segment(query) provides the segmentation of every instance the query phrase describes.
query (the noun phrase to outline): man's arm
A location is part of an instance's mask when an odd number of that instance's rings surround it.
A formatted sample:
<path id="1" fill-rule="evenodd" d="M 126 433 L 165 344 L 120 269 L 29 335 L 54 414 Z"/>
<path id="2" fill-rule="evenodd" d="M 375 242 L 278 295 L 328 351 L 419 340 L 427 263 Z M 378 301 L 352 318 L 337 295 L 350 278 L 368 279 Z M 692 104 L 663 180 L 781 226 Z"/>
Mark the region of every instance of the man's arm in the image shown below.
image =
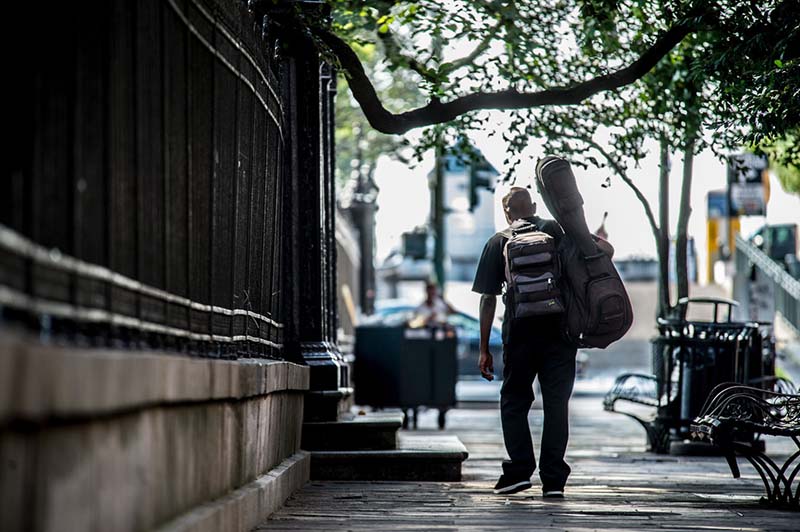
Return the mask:
<path id="1" fill-rule="evenodd" d="M 489 341 L 496 308 L 496 295 L 482 294 L 481 296 L 479 310 L 480 334 L 480 348 L 479 367 L 482 377 L 490 381 L 494 379 L 493 372 L 493 356 L 489 349 Z"/>

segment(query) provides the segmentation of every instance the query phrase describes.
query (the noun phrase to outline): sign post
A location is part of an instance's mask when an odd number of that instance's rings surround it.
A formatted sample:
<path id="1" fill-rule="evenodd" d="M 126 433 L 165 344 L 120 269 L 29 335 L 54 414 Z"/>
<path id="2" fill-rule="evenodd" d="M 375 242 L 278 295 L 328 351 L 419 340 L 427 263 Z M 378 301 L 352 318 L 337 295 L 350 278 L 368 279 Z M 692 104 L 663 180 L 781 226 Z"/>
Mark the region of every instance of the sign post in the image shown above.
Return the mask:
<path id="1" fill-rule="evenodd" d="M 729 225 L 724 223 L 728 217 L 729 212 L 728 207 L 728 196 L 726 190 L 713 190 L 708 192 L 707 199 L 707 265 L 706 276 L 707 282 L 714 283 L 714 266 L 717 261 L 725 258 L 730 245 L 730 238 L 726 238 L 725 232 L 729 232 Z"/>

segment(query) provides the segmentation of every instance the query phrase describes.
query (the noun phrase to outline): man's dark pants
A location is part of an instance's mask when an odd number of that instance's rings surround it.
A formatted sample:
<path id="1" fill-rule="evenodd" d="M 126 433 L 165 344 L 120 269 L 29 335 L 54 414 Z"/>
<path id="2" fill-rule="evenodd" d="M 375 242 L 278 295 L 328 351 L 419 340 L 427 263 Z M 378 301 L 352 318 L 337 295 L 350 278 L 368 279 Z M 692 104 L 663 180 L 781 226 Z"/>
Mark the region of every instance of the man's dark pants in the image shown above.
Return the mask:
<path id="1" fill-rule="evenodd" d="M 562 490 L 571 470 L 564 459 L 569 434 L 568 403 L 573 389 L 576 367 L 576 348 L 557 338 L 511 333 L 510 343 L 504 344 L 504 379 L 501 391 L 501 418 L 505 444 L 510 460 L 503 462 L 504 473 L 512 478 L 529 479 L 536 468 L 536 464 L 528 420 L 528 416 L 534 397 L 532 383 L 538 374 L 542 397 L 544 418 L 539 467 L 543 491 Z"/>

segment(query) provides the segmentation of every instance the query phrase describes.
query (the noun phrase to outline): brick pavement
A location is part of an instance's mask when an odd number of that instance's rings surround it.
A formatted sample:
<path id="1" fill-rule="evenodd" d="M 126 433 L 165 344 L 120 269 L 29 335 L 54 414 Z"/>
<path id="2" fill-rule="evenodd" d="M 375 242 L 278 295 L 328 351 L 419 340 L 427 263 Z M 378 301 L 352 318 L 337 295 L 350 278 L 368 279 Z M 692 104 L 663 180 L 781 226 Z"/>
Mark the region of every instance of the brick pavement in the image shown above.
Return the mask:
<path id="1" fill-rule="evenodd" d="M 448 432 L 459 435 L 471 454 L 464 467 L 464 481 L 457 483 L 371 482 L 311 482 L 258 530 L 468 530 L 568 530 L 572 531 L 647 530 L 685 530 L 800 531 L 800 514 L 766 509 L 757 504 L 762 490 L 760 480 L 748 465 L 742 463 L 743 479 L 732 479 L 723 458 L 658 456 L 644 452 L 644 435 L 634 421 L 602 411 L 599 396 L 573 398 L 571 442 L 567 457 L 573 468 L 565 502 L 543 501 L 538 491 L 538 480 L 532 490 L 511 496 L 495 496 L 491 492 L 504 452 L 497 409 L 458 409 L 448 414 Z M 435 412 L 426 412 L 422 417 L 421 431 L 435 431 Z M 785 442 L 767 442 L 772 452 L 787 453 L 792 448 Z M 540 411 L 531 411 L 535 436 L 538 440 Z"/>

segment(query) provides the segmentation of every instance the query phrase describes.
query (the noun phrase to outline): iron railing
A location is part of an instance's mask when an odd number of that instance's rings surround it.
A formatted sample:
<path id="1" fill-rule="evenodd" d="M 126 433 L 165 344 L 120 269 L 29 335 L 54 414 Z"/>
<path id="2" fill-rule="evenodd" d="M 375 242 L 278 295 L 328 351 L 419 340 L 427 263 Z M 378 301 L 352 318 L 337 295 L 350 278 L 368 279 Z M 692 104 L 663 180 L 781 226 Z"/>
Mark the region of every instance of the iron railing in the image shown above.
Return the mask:
<path id="1" fill-rule="evenodd" d="M 800 334 L 800 280 L 794 278 L 778 263 L 774 261 L 758 248 L 740 236 L 736 237 L 736 260 L 735 297 L 741 301 L 746 312 L 750 305 L 747 288 L 749 284 L 754 282 L 758 279 L 768 282 L 766 288 L 772 295 L 769 299 L 774 301 L 774 310 L 780 313 L 784 319 L 794 330 L 795 334 Z"/>
<path id="2" fill-rule="evenodd" d="M 16 55 L 9 66 L 17 75 L 7 102 L 7 131 L 13 131 L 6 174 L 0 185 L 0 307 L 4 320 L 28 322 L 47 336 L 55 335 L 103 345 L 170 348 L 189 353 L 225 357 L 248 356 L 285 357 L 286 336 L 297 332 L 297 266 L 308 259 L 284 241 L 284 228 L 298 218 L 297 157 L 332 157 L 332 136 L 307 139 L 298 133 L 291 110 L 306 105 L 328 125 L 329 94 L 310 101 L 292 74 L 294 56 L 281 54 L 280 37 L 268 18 L 254 15 L 246 2 L 189 0 L 95 1 L 49 5 L 46 15 L 24 5 L 12 14 L 22 43 L 31 43 L 29 53 Z M 335 328 L 335 258 L 328 269 L 322 268 L 320 286 L 333 302 L 320 305 L 328 328 Z M 324 226 L 317 226 L 317 239 L 333 242 L 332 188 L 319 195 Z M 320 87 L 328 89 L 331 71 L 325 70 Z M 310 46 L 293 54 L 317 54 Z"/>

